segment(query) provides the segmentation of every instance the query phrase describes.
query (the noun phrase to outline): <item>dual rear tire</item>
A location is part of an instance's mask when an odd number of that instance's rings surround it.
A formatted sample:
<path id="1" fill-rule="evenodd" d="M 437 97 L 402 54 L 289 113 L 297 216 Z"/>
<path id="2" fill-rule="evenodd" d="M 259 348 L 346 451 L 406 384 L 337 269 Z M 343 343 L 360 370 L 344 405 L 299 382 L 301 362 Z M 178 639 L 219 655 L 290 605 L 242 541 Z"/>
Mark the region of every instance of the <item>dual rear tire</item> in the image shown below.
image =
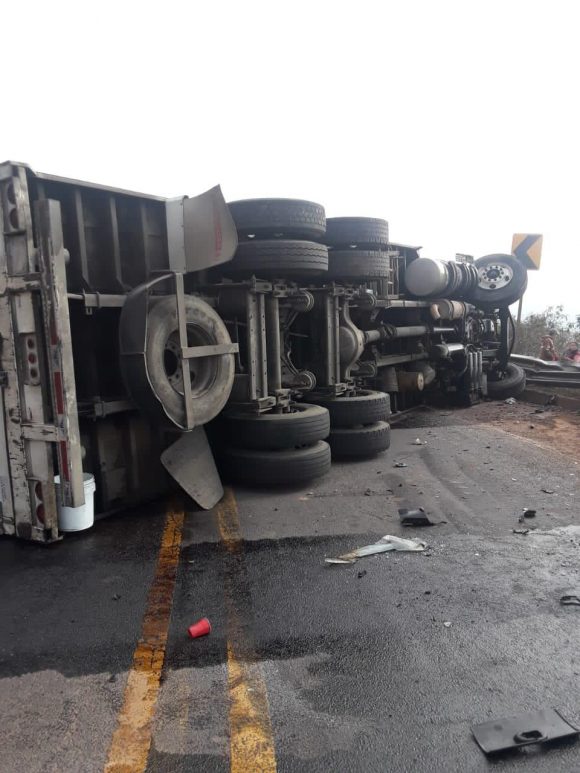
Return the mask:
<path id="1" fill-rule="evenodd" d="M 320 402 L 329 411 L 331 428 L 328 440 L 334 459 L 352 459 L 372 457 L 390 448 L 390 427 L 388 423 L 390 412 L 389 396 L 385 393 L 362 389 L 352 396 L 340 396 Z"/>
<path id="2" fill-rule="evenodd" d="M 330 471 L 331 453 L 328 443 L 324 442 L 330 432 L 330 419 L 328 411 L 320 406 L 301 403 L 292 405 L 289 413 L 277 413 L 251 414 L 236 410 L 226 413 L 224 420 L 229 444 L 221 456 L 224 472 L 232 481 L 260 486 L 299 484 L 321 476 Z"/>

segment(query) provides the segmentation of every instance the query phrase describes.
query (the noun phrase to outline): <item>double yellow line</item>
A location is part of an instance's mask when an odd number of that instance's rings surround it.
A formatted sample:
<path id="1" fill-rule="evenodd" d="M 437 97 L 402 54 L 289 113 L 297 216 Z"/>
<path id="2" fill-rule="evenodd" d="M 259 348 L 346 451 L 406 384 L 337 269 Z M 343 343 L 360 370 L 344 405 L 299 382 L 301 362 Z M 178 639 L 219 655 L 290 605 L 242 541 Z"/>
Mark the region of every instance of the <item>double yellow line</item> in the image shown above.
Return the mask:
<path id="1" fill-rule="evenodd" d="M 184 516 L 183 509 L 172 507 L 167 511 L 155 575 L 148 597 L 141 637 L 135 650 L 122 705 L 104 769 L 105 773 L 142 773 L 146 769 L 152 736 L 152 724 L 159 692 L 181 544 Z M 276 760 L 266 686 L 259 665 L 253 656 L 253 642 L 236 606 L 236 577 L 229 576 L 224 589 L 228 631 L 227 651 L 230 739 L 230 773 L 276 773 Z M 244 573 L 243 548 L 236 501 L 231 489 L 226 489 L 224 499 L 215 507 L 221 539 L 228 554 L 236 559 L 237 572 Z"/>
<path id="2" fill-rule="evenodd" d="M 172 507 L 167 512 L 155 574 L 148 596 L 145 614 L 143 620 L 141 637 L 134 652 L 132 666 L 129 673 L 122 707 L 117 719 L 117 726 L 113 736 L 104 770 L 108 773 L 140 773 L 145 770 L 151 743 L 152 721 L 158 696 L 173 598 L 173 594 L 181 544 L 184 512 Z"/>
<path id="3" fill-rule="evenodd" d="M 237 570 L 233 574 L 227 573 L 224 590 L 227 613 L 228 635 L 227 655 L 228 673 L 230 744 L 230 773 L 276 773 L 276 761 L 266 685 L 259 664 L 254 657 L 254 644 L 250 637 L 247 626 L 235 602 L 237 589 L 247 589 L 248 579 L 245 572 L 243 540 L 241 534 L 236 500 L 231 489 L 227 488 L 223 498 L 216 508 L 221 539 L 227 551 L 232 557 Z"/>

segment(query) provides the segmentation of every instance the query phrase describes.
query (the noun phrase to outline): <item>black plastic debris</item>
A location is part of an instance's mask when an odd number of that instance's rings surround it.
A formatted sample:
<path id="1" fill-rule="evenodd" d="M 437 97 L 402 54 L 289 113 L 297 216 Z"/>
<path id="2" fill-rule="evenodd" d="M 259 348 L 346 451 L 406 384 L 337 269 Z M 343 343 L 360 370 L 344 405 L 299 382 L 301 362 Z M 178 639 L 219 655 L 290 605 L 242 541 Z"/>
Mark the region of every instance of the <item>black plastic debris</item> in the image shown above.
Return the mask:
<path id="1" fill-rule="evenodd" d="M 512 718 L 496 720 L 473 726 L 471 730 L 477 743 L 485 754 L 493 754 L 506 751 L 533 744 L 541 744 L 577 736 L 580 731 L 565 720 L 556 709 L 545 709 L 540 711 L 528 713 Z"/>
<path id="2" fill-rule="evenodd" d="M 395 468 L 404 468 L 408 466 L 406 463 L 402 462 L 397 462 L 392 466 Z"/>
<path id="3" fill-rule="evenodd" d="M 560 598 L 560 604 L 565 605 L 573 605 L 580 606 L 580 597 L 577 595 L 565 595 Z"/>
<path id="4" fill-rule="evenodd" d="M 523 512 L 523 517 L 526 518 L 535 518 L 536 516 L 536 510 L 534 509 L 525 508 Z"/>
<path id="5" fill-rule="evenodd" d="M 555 492 L 556 491 L 545 488 L 543 488 L 540 490 L 544 493 L 549 494 L 554 494 Z"/>
<path id="6" fill-rule="evenodd" d="M 399 513 L 402 526 L 434 526 L 433 522 L 428 517 L 422 507 L 414 509 L 399 508 Z"/>
<path id="7" fill-rule="evenodd" d="M 523 528 L 519 529 L 512 529 L 512 533 L 517 534 L 526 535 L 530 533 L 530 529 L 528 528 Z"/>

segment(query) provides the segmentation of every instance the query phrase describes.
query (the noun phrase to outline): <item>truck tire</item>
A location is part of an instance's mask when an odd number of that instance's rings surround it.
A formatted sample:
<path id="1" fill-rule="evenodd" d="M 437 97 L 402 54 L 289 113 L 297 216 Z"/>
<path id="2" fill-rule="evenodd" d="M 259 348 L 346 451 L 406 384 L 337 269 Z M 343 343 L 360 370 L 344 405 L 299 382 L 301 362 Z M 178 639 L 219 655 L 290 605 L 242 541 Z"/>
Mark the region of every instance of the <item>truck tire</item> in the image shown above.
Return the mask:
<path id="1" fill-rule="evenodd" d="M 386 420 L 390 414 L 390 399 L 388 394 L 381 392 L 362 389 L 355 396 L 345 397 L 341 396 L 318 402 L 329 410 L 331 427 L 352 427 L 356 425 L 367 425 Z"/>
<path id="2" fill-rule="evenodd" d="M 477 306 L 490 309 L 509 306 L 520 299 L 527 287 L 528 278 L 526 268 L 513 256 L 505 254 L 494 254 L 477 259 L 474 263 L 478 273 L 478 283 L 469 296 L 469 300 Z"/>
<path id="3" fill-rule="evenodd" d="M 518 396 L 525 390 L 526 384 L 526 375 L 524 370 L 519 366 L 510 362 L 507 366 L 502 378 L 500 379 L 490 379 L 488 374 L 487 387 L 488 396 L 492 399 L 500 400 Z"/>
<path id="4" fill-rule="evenodd" d="M 229 436 L 229 441 L 234 447 L 261 450 L 275 450 L 310 445 L 327 438 L 330 431 L 330 417 L 327 409 L 321 406 L 302 403 L 292 404 L 290 413 L 275 413 L 251 414 L 240 411 L 228 411 L 223 417 L 225 428 Z"/>
<path id="5" fill-rule="evenodd" d="M 390 425 L 386 422 L 380 421 L 364 427 L 338 428 L 333 428 L 329 436 L 329 443 L 333 458 L 359 458 L 372 456 L 387 450 L 390 446 Z"/>
<path id="6" fill-rule="evenodd" d="M 340 217 L 326 219 L 326 244 L 333 247 L 351 247 L 355 246 L 361 249 L 379 249 L 387 247 L 389 240 L 388 222 L 382 219 L 358 217 Z"/>
<path id="7" fill-rule="evenodd" d="M 260 239 L 274 238 L 323 240 L 326 230 L 326 220 L 324 206 L 306 200 L 278 198 L 265 198 L 234 201 L 228 204 L 241 241 L 255 237 Z"/>
<path id="8" fill-rule="evenodd" d="M 333 278 L 356 279 L 380 278 L 389 276 L 390 262 L 388 254 L 384 252 L 367 250 L 341 250 L 331 249 L 329 253 L 329 266 L 328 275 Z"/>
<path id="9" fill-rule="evenodd" d="M 270 451 L 227 448 L 222 454 L 222 465 L 225 475 L 231 480 L 239 483 L 265 487 L 283 485 L 291 485 L 308 481 L 326 474 L 331 468 L 331 454 L 329 444 L 323 441 L 319 441 L 313 445 L 296 449 Z"/>
<path id="10" fill-rule="evenodd" d="M 146 359 L 148 375 L 152 389 L 168 417 L 181 427 L 186 427 L 186 421 L 175 296 L 166 296 L 151 304 L 147 318 Z M 215 417 L 224 407 L 229 397 L 234 379 L 235 360 L 233 353 L 189 360 L 192 377 L 192 393 L 196 425 L 205 424 Z M 185 295 L 185 308 L 189 346 L 231 344 L 231 339 L 225 325 L 217 313 L 200 297 Z"/>
<path id="11" fill-rule="evenodd" d="M 240 243 L 232 261 L 224 266 L 224 271 L 233 274 L 254 274 L 260 277 L 268 278 L 272 277 L 279 278 L 290 276 L 302 277 L 320 274 L 328 270 L 328 251 L 326 246 L 309 241 L 289 240 L 265 240 Z"/>

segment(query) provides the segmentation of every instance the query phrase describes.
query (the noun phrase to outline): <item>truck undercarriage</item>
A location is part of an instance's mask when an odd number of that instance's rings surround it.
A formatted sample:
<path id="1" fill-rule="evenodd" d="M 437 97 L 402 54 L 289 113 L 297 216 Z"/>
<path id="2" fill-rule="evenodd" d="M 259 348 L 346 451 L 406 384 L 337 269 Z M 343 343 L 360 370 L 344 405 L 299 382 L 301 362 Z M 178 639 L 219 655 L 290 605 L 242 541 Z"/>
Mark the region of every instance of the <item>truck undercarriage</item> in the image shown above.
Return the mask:
<path id="1" fill-rule="evenodd" d="M 223 493 L 203 427 L 211 422 L 212 445 L 221 469 L 230 479 L 253 485 L 297 483 L 325 473 L 334 458 L 369 456 L 389 448 L 389 416 L 430 399 L 469 404 L 486 395 L 516 394 L 525 385 L 520 371 L 507 364 L 514 337 L 509 305 L 525 291 L 526 273 L 510 255 L 491 255 L 472 264 L 420 258 L 418 248 L 392 243 L 385 221 L 362 218 L 326 218 L 321 205 L 281 199 L 225 203 L 218 188 L 199 197 L 167 200 L 35 173 L 24 164 L 0 164 L 0 195 L 4 232 L 0 245 L 0 332 L 2 336 L 2 413 L 0 445 L 1 533 L 48 543 L 59 538 L 58 506 L 78 507 L 84 503 L 83 472 L 95 475 L 97 514 L 148 500 L 168 490 L 168 471 L 202 507 L 211 507 Z"/>

